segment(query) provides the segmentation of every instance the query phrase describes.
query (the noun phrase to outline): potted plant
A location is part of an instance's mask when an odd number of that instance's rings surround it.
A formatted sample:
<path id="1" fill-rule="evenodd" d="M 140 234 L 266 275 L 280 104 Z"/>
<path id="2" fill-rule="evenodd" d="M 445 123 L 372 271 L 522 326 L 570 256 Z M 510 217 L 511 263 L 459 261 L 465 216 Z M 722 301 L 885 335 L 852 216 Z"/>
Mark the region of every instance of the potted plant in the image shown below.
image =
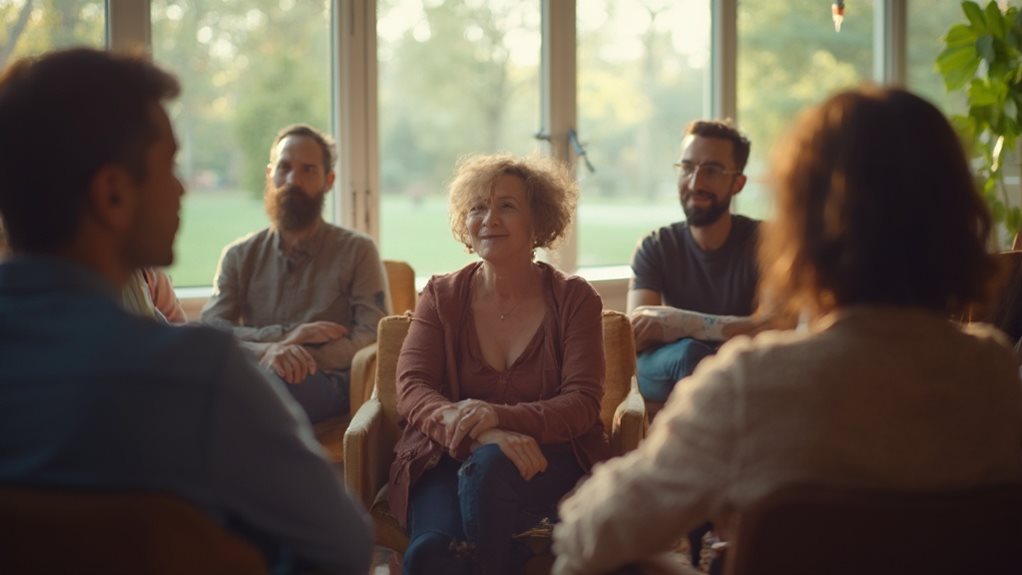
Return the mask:
<path id="1" fill-rule="evenodd" d="M 1002 9 L 996 1 L 990 1 L 983 9 L 974 1 L 964 1 L 960 4 L 968 22 L 952 25 L 945 37 L 945 48 L 937 58 L 937 67 L 949 92 L 966 91 L 967 114 L 954 116 L 952 120 L 974 160 L 975 171 L 979 186 L 996 222 L 1004 225 L 1009 234 L 1014 235 L 1022 225 L 1022 209 L 1010 202 L 1004 179 L 1005 161 L 1013 157 L 1018 162 L 1016 152 L 1022 130 L 1022 12 L 1015 6 Z"/>

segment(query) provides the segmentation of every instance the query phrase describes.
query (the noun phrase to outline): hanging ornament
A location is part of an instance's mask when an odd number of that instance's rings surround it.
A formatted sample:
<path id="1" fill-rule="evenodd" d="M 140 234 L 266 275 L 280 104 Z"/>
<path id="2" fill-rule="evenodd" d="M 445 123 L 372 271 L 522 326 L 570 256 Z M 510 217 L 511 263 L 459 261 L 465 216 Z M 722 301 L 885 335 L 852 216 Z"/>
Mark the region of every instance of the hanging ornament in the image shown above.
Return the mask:
<path id="1" fill-rule="evenodd" d="M 844 0 L 836 0 L 832 5 L 832 17 L 835 29 L 836 32 L 840 32 L 844 18 L 845 9 Z"/>

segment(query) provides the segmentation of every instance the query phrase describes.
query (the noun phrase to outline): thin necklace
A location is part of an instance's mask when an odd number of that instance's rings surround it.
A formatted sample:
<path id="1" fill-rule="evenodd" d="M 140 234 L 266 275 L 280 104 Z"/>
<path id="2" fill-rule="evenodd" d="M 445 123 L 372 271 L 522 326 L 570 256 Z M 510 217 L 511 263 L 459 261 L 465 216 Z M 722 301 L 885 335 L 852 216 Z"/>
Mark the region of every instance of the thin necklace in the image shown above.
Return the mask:
<path id="1" fill-rule="evenodd" d="M 505 312 L 500 309 L 500 303 L 499 296 L 495 292 L 494 294 L 497 299 L 497 308 L 499 319 L 500 321 L 504 321 L 514 313 L 524 300 L 525 298 L 521 299 Z M 480 282 L 482 281 L 482 276 L 477 276 Z"/>
<path id="2" fill-rule="evenodd" d="M 506 312 L 500 310 L 499 303 L 499 297 L 498 299 L 498 309 L 499 317 L 500 321 L 503 321 L 515 311 L 519 307 L 523 300 L 520 300 L 515 304 Z"/>

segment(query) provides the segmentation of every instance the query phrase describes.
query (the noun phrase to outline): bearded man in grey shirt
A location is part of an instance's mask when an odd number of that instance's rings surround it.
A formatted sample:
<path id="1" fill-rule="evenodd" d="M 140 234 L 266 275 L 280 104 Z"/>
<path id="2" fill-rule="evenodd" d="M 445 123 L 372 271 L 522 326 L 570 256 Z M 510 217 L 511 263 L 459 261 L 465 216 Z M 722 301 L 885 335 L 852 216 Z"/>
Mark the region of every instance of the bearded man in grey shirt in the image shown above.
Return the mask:
<path id="1" fill-rule="evenodd" d="M 329 137 L 308 125 L 294 125 L 283 128 L 274 139 L 266 172 L 265 204 L 271 223 L 270 227 L 237 240 L 224 249 L 216 273 L 213 292 L 202 312 L 203 323 L 231 329 L 244 346 L 281 379 L 313 423 L 347 412 L 348 378 L 352 358 L 359 349 L 376 341 L 377 322 L 388 313 L 386 279 L 376 246 L 368 235 L 326 223 L 322 216 L 325 195 L 334 183 L 334 146 Z"/>

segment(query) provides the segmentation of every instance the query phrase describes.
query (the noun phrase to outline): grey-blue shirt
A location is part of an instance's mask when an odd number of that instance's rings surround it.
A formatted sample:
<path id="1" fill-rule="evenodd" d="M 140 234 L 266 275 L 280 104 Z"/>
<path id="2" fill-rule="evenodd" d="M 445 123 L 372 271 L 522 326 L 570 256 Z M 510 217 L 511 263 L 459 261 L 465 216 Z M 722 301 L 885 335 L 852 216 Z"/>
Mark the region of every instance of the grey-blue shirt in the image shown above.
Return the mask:
<path id="1" fill-rule="evenodd" d="M 173 327 L 129 314 L 120 307 L 117 291 L 92 270 L 64 260 L 38 257 L 17 257 L 0 264 L 0 485 L 146 490 L 173 492 L 194 503 L 217 521 L 272 548 L 333 573 L 366 572 L 372 553 L 372 536 L 363 510 L 348 496 L 334 468 L 325 459 L 303 414 L 283 388 L 247 359 L 230 335 L 205 327 Z"/>

